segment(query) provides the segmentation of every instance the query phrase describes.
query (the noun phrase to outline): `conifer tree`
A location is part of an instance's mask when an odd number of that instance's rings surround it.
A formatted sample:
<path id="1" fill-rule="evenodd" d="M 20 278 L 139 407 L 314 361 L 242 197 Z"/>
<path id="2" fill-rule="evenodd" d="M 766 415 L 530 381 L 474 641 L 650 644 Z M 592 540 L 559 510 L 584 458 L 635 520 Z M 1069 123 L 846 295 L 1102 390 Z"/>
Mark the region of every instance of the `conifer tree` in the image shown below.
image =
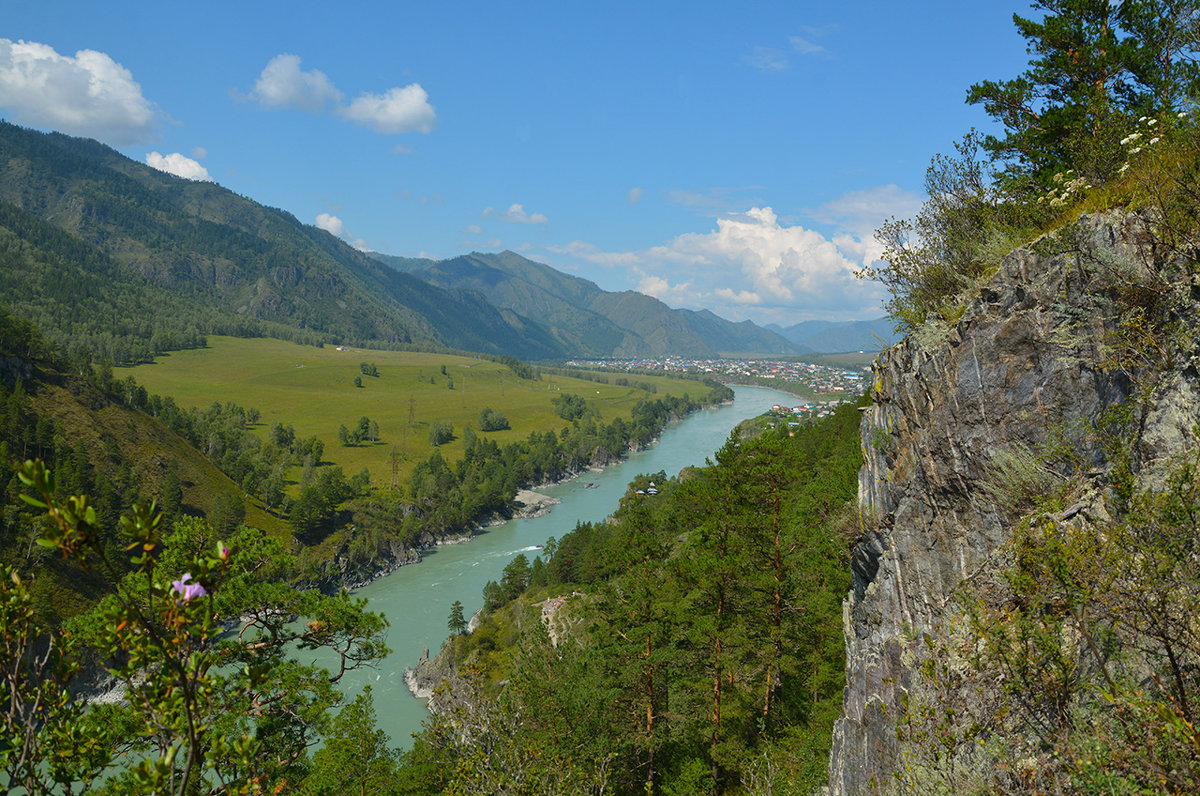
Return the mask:
<path id="1" fill-rule="evenodd" d="M 447 626 L 450 632 L 454 634 L 461 634 L 465 632 L 467 628 L 467 623 L 464 614 L 464 609 L 461 601 L 455 600 L 452 604 Z"/>
<path id="2" fill-rule="evenodd" d="M 1115 174 L 1125 158 L 1118 143 L 1140 116 L 1160 117 L 1174 112 L 1200 88 L 1200 70 L 1195 59 L 1200 46 L 1197 23 L 1200 16 L 1198 0 L 1039 0 L 1032 5 L 1041 18 L 1026 18 L 1014 13 L 1013 20 L 1032 57 L 1027 68 L 1019 77 L 1006 80 L 984 80 L 968 89 L 967 103 L 978 104 L 1005 129 L 1002 137 L 988 135 L 983 142 L 988 152 L 1007 165 L 1006 177 L 1018 184 L 1029 177 L 1046 186 L 1055 173 L 1071 169 L 1093 181 L 1103 181 Z"/>
<path id="3" fill-rule="evenodd" d="M 1114 172 L 1121 154 L 1115 145 L 1123 126 L 1115 119 L 1128 104 L 1134 90 L 1126 65 L 1127 42 L 1119 29 L 1116 8 L 1110 0 L 1041 0 L 1033 5 L 1044 13 L 1040 21 L 1015 14 L 1012 19 L 1032 56 L 1028 69 L 1016 78 L 1002 81 L 986 80 L 969 87 L 967 103 L 983 105 L 986 112 L 1005 127 L 1005 137 L 987 136 L 984 145 L 997 159 L 1009 163 L 1011 176 L 1029 176 L 1044 182 L 1056 172 L 1074 165 L 1090 177 L 1101 178 Z"/>

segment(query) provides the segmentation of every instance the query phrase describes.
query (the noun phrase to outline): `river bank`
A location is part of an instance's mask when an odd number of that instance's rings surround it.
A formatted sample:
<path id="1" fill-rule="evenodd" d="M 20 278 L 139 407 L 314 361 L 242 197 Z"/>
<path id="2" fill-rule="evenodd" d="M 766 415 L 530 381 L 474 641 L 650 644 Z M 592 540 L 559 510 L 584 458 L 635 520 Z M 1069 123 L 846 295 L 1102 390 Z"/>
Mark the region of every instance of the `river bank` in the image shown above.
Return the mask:
<path id="1" fill-rule="evenodd" d="M 483 589 L 489 580 L 500 582 L 504 568 L 517 554 L 538 555 L 549 537 L 561 537 L 581 522 L 601 522 L 616 508 L 630 481 L 641 474 L 663 472 L 672 477 L 687 466 L 700 466 L 726 443 L 732 430 L 744 419 L 758 416 L 788 398 L 781 392 L 762 388 L 737 386 L 734 401 L 699 410 L 666 426 L 652 447 L 647 446 L 601 468 L 584 468 L 555 483 L 528 487 L 530 491 L 562 501 L 534 518 L 509 520 L 470 537 L 470 544 L 434 545 L 425 551 L 421 566 L 405 566 L 358 589 L 354 595 L 368 600 L 370 609 L 383 613 L 389 621 L 388 644 L 393 651 L 377 668 L 347 673 L 341 682 L 349 698 L 370 684 L 381 728 L 391 736 L 393 743 L 406 748 L 428 714 L 425 701 L 412 697 L 403 673 L 426 653 L 433 659 L 449 635 L 448 620 L 453 602 L 461 602 L 468 616 L 483 605 Z"/>
<path id="2" fill-rule="evenodd" d="M 365 558 L 359 553 L 352 553 L 351 538 L 343 538 L 338 548 L 317 564 L 321 574 L 298 585 L 307 588 L 315 588 L 329 595 L 342 590 L 356 591 L 409 565 L 423 562 L 426 554 L 440 547 L 466 543 L 485 533 L 490 529 L 514 520 L 535 518 L 548 512 L 557 501 L 542 492 L 545 488 L 572 481 L 587 473 L 601 474 L 609 467 L 620 465 L 634 455 L 653 448 L 661 440 L 664 430 L 687 419 L 699 412 L 712 411 L 734 404 L 731 399 L 712 404 L 704 404 L 682 416 L 670 416 L 660 430 L 643 444 L 631 440 L 619 455 L 606 454 L 579 469 L 567 469 L 560 478 L 522 487 L 504 510 L 476 518 L 468 526 L 442 533 L 423 531 L 413 543 L 389 538 L 372 556 Z M 405 506 L 404 515 L 417 511 L 415 506 Z"/>

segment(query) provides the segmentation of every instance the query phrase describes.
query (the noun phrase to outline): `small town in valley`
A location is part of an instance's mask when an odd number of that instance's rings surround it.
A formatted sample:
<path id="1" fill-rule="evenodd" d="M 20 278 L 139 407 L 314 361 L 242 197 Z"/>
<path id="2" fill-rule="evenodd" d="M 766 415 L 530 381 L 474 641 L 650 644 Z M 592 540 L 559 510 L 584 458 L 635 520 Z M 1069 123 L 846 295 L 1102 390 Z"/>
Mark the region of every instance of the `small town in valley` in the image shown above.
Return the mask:
<path id="1" fill-rule="evenodd" d="M 723 358 L 715 359 L 694 359 L 682 357 L 665 357 L 661 358 L 627 359 L 570 360 L 566 363 L 568 367 L 632 373 L 677 372 L 708 375 L 721 380 L 736 383 L 763 384 L 789 390 L 788 385 L 798 385 L 803 392 L 812 394 L 821 402 L 861 395 L 867 382 L 870 366 L 836 366 L 789 360 Z"/>

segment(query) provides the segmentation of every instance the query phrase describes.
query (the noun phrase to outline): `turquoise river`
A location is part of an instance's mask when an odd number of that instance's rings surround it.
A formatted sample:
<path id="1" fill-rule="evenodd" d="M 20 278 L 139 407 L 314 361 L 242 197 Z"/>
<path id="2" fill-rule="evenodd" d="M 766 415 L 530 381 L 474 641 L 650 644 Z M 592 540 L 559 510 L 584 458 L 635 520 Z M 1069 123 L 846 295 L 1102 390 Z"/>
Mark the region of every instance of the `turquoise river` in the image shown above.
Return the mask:
<path id="1" fill-rule="evenodd" d="M 350 694 L 370 683 L 380 727 L 389 733 L 395 745 L 406 748 L 427 714 L 424 701 L 412 697 L 404 683 L 403 670 L 417 661 L 427 647 L 433 656 L 448 635 L 447 622 L 452 602 L 459 599 L 469 615 L 482 605 L 482 588 L 490 580 L 500 580 L 502 570 L 518 553 L 525 552 L 531 560 L 548 537 L 559 537 L 573 529 L 578 521 L 601 521 L 614 510 L 628 483 L 638 474 L 664 471 L 671 477 L 687 466 L 702 465 L 724 444 L 733 428 L 744 419 L 758 416 L 776 404 L 791 405 L 799 400 L 795 396 L 761 387 L 735 386 L 735 401 L 719 407 L 703 410 L 667 427 L 654 447 L 630 455 L 625 461 L 536 491 L 563 501 L 542 517 L 515 520 L 491 527 L 466 543 L 440 546 L 425 553 L 422 562 L 404 567 L 354 592 L 368 599 L 371 610 L 383 612 L 389 621 L 388 644 L 393 652 L 376 668 L 347 673 L 343 685 Z"/>

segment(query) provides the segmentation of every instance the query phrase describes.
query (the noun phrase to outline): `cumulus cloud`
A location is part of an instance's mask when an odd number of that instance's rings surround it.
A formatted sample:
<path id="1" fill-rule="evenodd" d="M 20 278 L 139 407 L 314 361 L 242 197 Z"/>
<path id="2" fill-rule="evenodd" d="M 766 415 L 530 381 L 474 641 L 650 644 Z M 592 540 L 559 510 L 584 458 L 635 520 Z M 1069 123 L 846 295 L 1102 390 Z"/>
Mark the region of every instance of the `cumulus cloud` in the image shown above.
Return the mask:
<path id="1" fill-rule="evenodd" d="M 794 322 L 803 318 L 863 318 L 881 315 L 879 285 L 857 279 L 854 274 L 875 251 L 867 244 L 847 232 L 833 240 L 811 229 L 783 224 L 771 207 L 754 207 L 742 213 L 728 214 L 718 220 L 714 231 L 680 235 L 664 245 L 632 252 L 606 252 L 582 241 L 549 250 L 566 256 L 626 271 L 629 281 L 639 290 L 675 306 L 709 309 L 724 317 L 739 320 Z"/>
<path id="2" fill-rule="evenodd" d="M 300 56 L 284 53 L 272 58 L 261 73 L 250 96 L 267 108 L 296 109 L 312 113 L 322 112 L 330 103 L 341 102 L 342 94 L 325 74 L 318 70 L 302 71 Z"/>
<path id="3" fill-rule="evenodd" d="M 627 192 L 627 201 L 632 204 L 639 202 L 643 196 L 643 189 L 639 187 L 634 187 Z"/>
<path id="4" fill-rule="evenodd" d="M 485 208 L 481 215 L 487 217 L 510 223 L 538 225 L 548 224 L 548 218 L 542 213 L 528 214 L 521 204 L 514 203 L 505 211 L 501 212 L 490 206 Z"/>
<path id="5" fill-rule="evenodd" d="M 431 133 L 437 120 L 435 111 L 428 101 L 428 94 L 419 84 L 414 83 L 404 87 L 395 87 L 380 95 L 365 93 L 337 112 L 344 117 L 381 133 L 392 134 L 411 132 Z"/>
<path id="6" fill-rule="evenodd" d="M 718 272 L 734 267 L 738 276 L 751 292 L 776 302 L 791 303 L 852 275 L 855 265 L 839 251 L 833 243 L 814 231 L 797 226 L 783 227 L 770 207 L 764 207 L 719 219 L 717 232 L 700 234 L 691 233 L 677 237 L 670 245 L 650 250 L 665 261 L 689 265 L 694 268 Z"/>
<path id="7" fill-rule="evenodd" d="M 344 236 L 346 231 L 343 221 L 339 217 L 326 213 L 321 213 L 316 216 L 315 223 L 317 227 L 330 233 L 338 237 Z"/>
<path id="8" fill-rule="evenodd" d="M 211 181 L 211 178 L 205 167 L 195 160 L 179 153 L 174 153 L 163 155 L 156 151 L 146 154 L 146 163 L 151 167 L 185 179 L 200 181 Z"/>
<path id="9" fill-rule="evenodd" d="M 131 72 L 106 54 L 92 50 L 79 50 L 73 57 L 61 55 L 48 45 L 0 38 L 0 106 L 9 110 L 14 121 L 28 126 L 52 129 L 71 134 L 93 137 L 115 146 L 124 146 L 153 140 L 159 113 L 142 94 L 140 85 L 134 81 Z"/>
<path id="10" fill-rule="evenodd" d="M 249 95 L 264 107 L 274 109 L 294 109 L 318 114 L 331 107 L 335 114 L 383 134 L 395 134 L 411 132 L 431 133 L 436 125 L 436 113 L 425 90 L 417 83 L 391 88 L 381 94 L 364 92 L 348 104 L 343 104 L 343 94 L 326 74 L 318 70 L 302 71 L 300 56 L 283 52 L 272 58 L 263 70 Z M 398 147 L 392 150 L 400 155 L 410 152 L 408 148 Z"/>
<path id="11" fill-rule="evenodd" d="M 316 216 L 315 226 L 332 234 L 348 243 L 360 251 L 370 251 L 365 240 L 351 236 L 344 223 L 339 217 L 328 213 L 321 213 Z"/>

